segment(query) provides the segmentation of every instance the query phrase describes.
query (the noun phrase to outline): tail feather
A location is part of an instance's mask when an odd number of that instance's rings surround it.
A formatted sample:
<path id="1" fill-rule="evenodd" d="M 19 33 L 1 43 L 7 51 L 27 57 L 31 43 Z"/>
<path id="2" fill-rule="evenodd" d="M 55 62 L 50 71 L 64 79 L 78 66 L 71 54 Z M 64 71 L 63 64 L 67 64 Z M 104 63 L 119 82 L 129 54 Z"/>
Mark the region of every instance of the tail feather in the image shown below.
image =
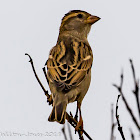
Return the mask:
<path id="1" fill-rule="evenodd" d="M 56 121 L 60 123 L 60 124 L 64 124 L 65 122 L 66 116 L 66 112 L 67 102 L 65 101 L 64 101 L 60 102 L 60 103 L 55 105 L 54 103 L 52 111 L 48 119 L 48 121 L 52 121 L 50 122 L 55 121 Z"/>
<path id="2" fill-rule="evenodd" d="M 50 116 L 49 115 L 48 121 L 55 121 L 55 107 L 53 107 L 53 109 Z"/>

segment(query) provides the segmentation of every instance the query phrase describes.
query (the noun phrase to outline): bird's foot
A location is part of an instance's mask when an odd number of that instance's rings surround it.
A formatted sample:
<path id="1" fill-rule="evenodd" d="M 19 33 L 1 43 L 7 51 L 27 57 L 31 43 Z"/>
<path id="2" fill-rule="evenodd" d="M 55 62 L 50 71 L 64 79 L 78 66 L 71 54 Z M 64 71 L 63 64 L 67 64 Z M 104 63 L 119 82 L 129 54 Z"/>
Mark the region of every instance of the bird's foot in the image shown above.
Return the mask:
<path id="1" fill-rule="evenodd" d="M 75 131 L 81 131 L 82 135 L 83 133 L 83 121 L 81 117 L 80 118 L 80 119 L 75 128 Z"/>

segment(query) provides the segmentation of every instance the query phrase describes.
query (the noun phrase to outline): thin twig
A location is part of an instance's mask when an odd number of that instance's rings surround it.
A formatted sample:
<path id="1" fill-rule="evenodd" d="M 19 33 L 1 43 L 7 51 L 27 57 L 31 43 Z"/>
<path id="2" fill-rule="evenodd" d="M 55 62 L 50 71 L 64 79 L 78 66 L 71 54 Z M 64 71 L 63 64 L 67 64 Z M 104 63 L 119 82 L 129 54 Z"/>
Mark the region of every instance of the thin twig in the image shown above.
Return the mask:
<path id="1" fill-rule="evenodd" d="M 114 129 L 116 125 L 116 123 L 114 123 L 114 117 L 113 104 L 111 106 L 111 118 L 112 122 L 111 131 L 111 136 L 110 140 L 114 140 L 115 139 L 114 134 Z"/>
<path id="2" fill-rule="evenodd" d="M 112 85 L 115 86 L 118 90 L 120 92 L 120 96 L 121 95 L 125 105 L 134 123 L 140 132 L 140 127 L 137 120 L 136 119 L 131 108 L 130 107 L 127 102 L 122 91 L 123 78 L 123 74 L 121 74 L 121 82 L 120 86 L 118 86 L 115 84 Z"/>
<path id="3" fill-rule="evenodd" d="M 68 130 L 70 138 L 70 140 L 73 140 L 72 136 L 71 127 L 70 129 L 70 124 L 68 123 L 67 122 L 68 126 Z"/>
<path id="4" fill-rule="evenodd" d="M 30 59 L 29 62 L 30 62 L 34 73 L 37 80 L 44 92 L 48 99 L 49 97 L 50 99 L 50 94 L 49 96 L 48 91 L 46 91 L 44 87 L 40 81 L 36 73 L 34 66 L 33 61 L 30 55 L 26 53 L 25 55 L 28 55 Z M 69 123 L 75 128 L 77 124 L 77 121 L 71 116 L 66 112 L 66 118 Z M 84 129 L 83 132 L 87 137 L 89 140 L 93 140 L 92 139 L 89 135 Z M 81 136 L 79 132 L 81 132 L 81 130 L 79 127 L 78 135 L 79 133 L 80 140 L 83 140 L 83 136 L 82 135 Z M 44 70 L 44 74 L 47 74 L 45 72 Z"/>
<path id="5" fill-rule="evenodd" d="M 47 97 L 47 102 L 50 104 L 48 105 L 53 105 L 53 101 L 52 97 L 48 94 L 46 95 Z M 45 77 L 48 83 L 47 75 L 45 67 L 44 66 L 43 70 Z"/>
<path id="6" fill-rule="evenodd" d="M 71 125 L 75 128 L 78 122 L 74 119 L 72 113 L 70 112 L 71 115 L 70 116 L 67 112 L 66 114 L 66 118 Z M 82 133 L 81 134 L 81 129 L 79 128 L 78 132 L 79 138 L 80 140 L 84 140 Z M 93 139 L 89 136 L 85 130 L 83 130 L 83 132 L 87 137 L 89 140 L 91 140 Z"/>
<path id="7" fill-rule="evenodd" d="M 122 98 L 125 104 L 127 109 L 130 114 L 131 117 L 133 121 L 137 127 L 140 132 L 140 127 L 133 113 L 133 112 L 129 106 L 123 94 L 121 94 L 122 96 Z"/>
<path id="8" fill-rule="evenodd" d="M 43 67 L 43 70 L 45 77 L 48 83 L 47 75 L 45 67 Z"/>
<path id="9" fill-rule="evenodd" d="M 118 103 L 120 95 L 119 94 L 117 99 L 116 106 L 116 116 L 118 127 L 118 129 L 120 133 L 123 140 L 125 140 L 124 134 L 121 126 L 119 121 L 118 108 Z"/>
<path id="10" fill-rule="evenodd" d="M 30 55 L 26 53 L 25 55 L 26 55 L 30 58 L 29 62 L 30 62 L 34 73 L 36 78 L 42 89 L 47 97 L 51 96 L 50 95 L 49 96 L 48 91 L 46 91 L 44 87 L 40 81 L 36 73 L 34 66 L 33 61 Z"/>
<path id="11" fill-rule="evenodd" d="M 65 140 L 67 140 L 67 137 L 65 131 L 65 125 L 64 123 L 62 130 L 62 132 L 64 136 Z"/>
<path id="12" fill-rule="evenodd" d="M 123 72 L 120 77 L 121 77 L 120 86 L 118 86 L 115 84 L 112 85 L 117 88 L 120 93 L 122 93 L 122 89 L 123 81 Z"/>
<path id="13" fill-rule="evenodd" d="M 133 140 L 135 140 L 134 134 L 133 133 L 131 129 L 130 128 L 131 138 Z"/>
<path id="14" fill-rule="evenodd" d="M 132 71 L 134 82 L 135 89 L 133 91 L 134 94 L 136 99 L 137 105 L 139 116 L 140 119 L 140 107 L 139 94 L 139 80 L 136 80 L 136 76 L 134 67 L 133 62 L 130 58 L 130 62 L 132 70 Z"/>

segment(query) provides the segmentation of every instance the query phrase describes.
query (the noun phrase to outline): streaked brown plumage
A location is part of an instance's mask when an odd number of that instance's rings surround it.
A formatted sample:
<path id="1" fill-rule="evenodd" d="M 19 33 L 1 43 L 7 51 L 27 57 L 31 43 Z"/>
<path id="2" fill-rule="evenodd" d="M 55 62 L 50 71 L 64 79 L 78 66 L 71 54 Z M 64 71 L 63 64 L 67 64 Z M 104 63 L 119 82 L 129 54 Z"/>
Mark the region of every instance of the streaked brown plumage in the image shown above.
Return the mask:
<path id="1" fill-rule="evenodd" d="M 56 46 L 55 46 L 51 49 L 49 57 L 46 63 L 48 71 L 47 72 L 48 83 L 51 91 L 51 95 L 53 102 L 53 107 L 52 112 L 49 117 L 49 121 L 56 121 L 60 123 L 64 123 L 65 122 L 66 114 L 66 108 L 68 103 L 76 101 L 80 112 L 80 124 L 82 124 L 82 120 L 81 111 L 80 109 L 81 103 L 89 87 L 91 78 L 91 69 L 93 58 L 93 56 L 92 51 L 87 39 L 87 36 L 90 30 L 91 25 L 100 19 L 99 17 L 93 16 L 90 14 L 84 11 L 77 10 L 73 10 L 68 13 L 63 17 L 60 29 L 58 40 Z"/>

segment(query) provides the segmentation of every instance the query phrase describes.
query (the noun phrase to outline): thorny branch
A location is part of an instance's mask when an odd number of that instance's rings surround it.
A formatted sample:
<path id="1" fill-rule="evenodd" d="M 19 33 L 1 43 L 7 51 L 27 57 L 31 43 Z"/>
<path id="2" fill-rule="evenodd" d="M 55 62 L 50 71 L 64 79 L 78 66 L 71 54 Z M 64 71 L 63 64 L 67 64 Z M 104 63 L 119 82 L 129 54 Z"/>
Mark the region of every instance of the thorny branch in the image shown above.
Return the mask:
<path id="1" fill-rule="evenodd" d="M 125 105 L 134 123 L 140 132 L 140 125 L 139 125 L 137 120 L 136 119 L 132 110 L 128 104 L 125 97 L 124 96 L 123 92 L 122 91 L 123 77 L 123 72 L 121 75 L 121 82 L 120 86 L 118 86 L 115 84 L 112 85 L 115 86 L 118 90 L 120 92 L 120 96 L 121 95 Z"/>
<path id="2" fill-rule="evenodd" d="M 30 60 L 29 61 L 31 64 L 33 71 L 38 82 L 44 92 L 47 97 L 48 100 L 50 98 L 50 94 L 49 96 L 48 92 L 44 87 L 38 77 L 35 70 L 34 66 L 33 61 L 30 55 L 26 53 L 25 55 L 29 56 Z M 70 115 L 66 112 L 66 118 L 69 123 L 75 128 L 77 124 L 77 121 L 72 117 L 74 116 Z M 79 138 L 80 140 L 84 140 L 82 133 L 81 135 L 81 130 L 79 127 L 78 135 L 79 133 Z M 89 135 L 84 129 L 83 132 L 87 137 L 89 140 L 93 140 L 92 139 Z M 44 68 L 43 71 L 45 75 L 46 78 L 46 72 Z M 52 104 L 52 103 L 53 102 L 49 103 Z"/>
<path id="3" fill-rule="evenodd" d="M 118 103 L 120 95 L 119 94 L 117 99 L 116 106 L 116 116 L 118 127 L 118 129 L 120 133 L 123 140 L 125 140 L 125 139 L 124 135 L 123 130 L 120 124 L 118 112 Z"/>

